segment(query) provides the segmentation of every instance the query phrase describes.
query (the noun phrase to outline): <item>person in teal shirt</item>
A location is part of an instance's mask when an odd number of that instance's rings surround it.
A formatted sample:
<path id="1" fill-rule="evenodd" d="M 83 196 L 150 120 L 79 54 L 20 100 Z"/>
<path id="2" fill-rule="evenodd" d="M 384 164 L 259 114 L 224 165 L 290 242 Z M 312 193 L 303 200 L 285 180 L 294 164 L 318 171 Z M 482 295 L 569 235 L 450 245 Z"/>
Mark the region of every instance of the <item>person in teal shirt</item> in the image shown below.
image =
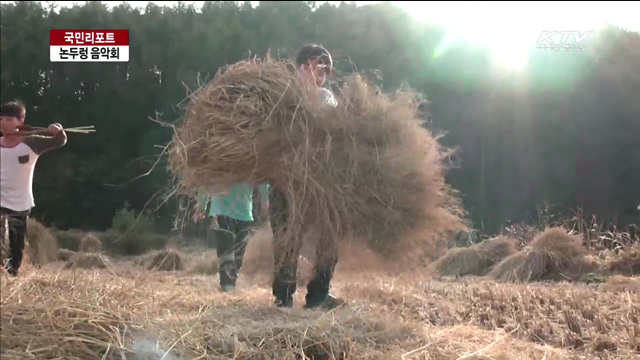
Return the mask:
<path id="1" fill-rule="evenodd" d="M 259 203 L 258 210 L 265 212 L 269 202 L 268 197 L 269 185 L 258 185 L 256 193 L 250 183 L 239 183 L 224 194 L 211 196 L 201 195 L 197 197 L 196 222 L 208 215 L 214 219 L 212 227 L 216 234 L 216 247 L 219 264 L 219 278 L 221 289 L 226 292 L 234 289 L 241 268 L 249 234 L 255 222 L 254 210 L 254 203 Z M 204 212 L 209 204 L 207 215 Z"/>

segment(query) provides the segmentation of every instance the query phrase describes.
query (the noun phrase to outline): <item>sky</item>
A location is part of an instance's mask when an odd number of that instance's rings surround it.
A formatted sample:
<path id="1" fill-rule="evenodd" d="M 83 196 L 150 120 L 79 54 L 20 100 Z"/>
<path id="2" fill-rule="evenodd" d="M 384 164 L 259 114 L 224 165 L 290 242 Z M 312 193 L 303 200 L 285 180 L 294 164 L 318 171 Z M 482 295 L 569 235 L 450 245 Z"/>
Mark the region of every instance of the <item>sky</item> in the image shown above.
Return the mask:
<path id="1" fill-rule="evenodd" d="M 464 40 L 481 44 L 492 50 L 495 58 L 506 64 L 516 65 L 523 62 L 529 49 L 539 40 L 542 31 L 577 31 L 581 33 L 596 30 L 606 22 L 633 31 L 640 32 L 640 23 L 637 19 L 640 12 L 640 2 L 607 1 L 579 2 L 560 1 L 552 2 L 501 2 L 439 1 L 419 2 L 393 1 L 394 4 L 408 11 L 416 20 L 435 23 L 447 29 L 448 41 Z M 60 6 L 66 7 L 84 3 L 84 1 L 50 1 Z M 128 2 L 133 6 L 144 8 L 149 1 Z M 178 1 L 153 1 L 159 5 L 173 6 Z M 205 1 L 183 1 L 183 3 L 201 6 Z M 379 1 L 355 1 L 359 5 L 374 3 Z M 122 1 L 108 2 L 112 6 L 123 2 Z M 340 1 L 328 1 L 339 5 Z M 260 3 L 254 0 L 254 6 Z"/>
<path id="2" fill-rule="evenodd" d="M 407 10 L 418 20 L 434 22 L 447 27 L 458 29 L 476 28 L 474 29 L 490 28 L 502 31 L 518 31 L 524 28 L 538 30 L 591 30 L 606 21 L 633 31 L 640 31 L 640 21 L 637 21 L 637 14 L 640 14 L 640 3 L 619 1 L 604 1 L 582 2 L 558 1 L 507 2 L 489 1 L 485 2 L 475 1 L 437 1 L 421 2 L 393 1 L 394 4 Z M 84 3 L 84 1 L 50 1 L 61 6 L 71 6 Z M 153 1 L 159 5 L 173 6 L 178 1 Z M 145 7 L 148 1 L 129 2 L 132 6 Z M 201 6 L 205 1 L 183 1 L 183 3 Z M 358 4 L 375 3 L 379 1 L 354 1 Z M 123 1 L 111 1 L 112 6 Z M 339 5 L 340 1 L 327 1 Z M 256 6 L 259 1 L 251 2 Z M 6 3 L 11 1 L 1 1 Z"/>
<path id="3" fill-rule="evenodd" d="M 433 22 L 446 28 L 460 36 L 484 42 L 494 42 L 503 45 L 528 36 L 537 37 L 541 31 L 548 30 L 585 31 L 594 30 L 606 22 L 634 31 L 640 32 L 640 23 L 637 19 L 640 9 L 640 2 L 608 1 L 578 2 L 564 1 L 549 2 L 539 1 L 524 2 L 472 1 L 438 1 L 420 2 L 394 1 L 393 4 L 405 9 L 419 21 Z M 84 1 L 49 1 L 65 7 L 84 3 Z M 149 1 L 128 2 L 133 6 L 144 8 Z M 178 1 L 153 1 L 159 5 L 173 6 Z M 201 7 L 204 1 L 183 1 L 183 3 L 192 4 Z M 357 5 L 375 3 L 380 1 L 355 1 Z M 122 1 L 109 1 L 111 6 L 123 3 Z M 340 1 L 327 1 L 338 5 Z M 254 7 L 260 1 L 253 1 Z M 1 1 L 6 3 L 11 1 Z"/>

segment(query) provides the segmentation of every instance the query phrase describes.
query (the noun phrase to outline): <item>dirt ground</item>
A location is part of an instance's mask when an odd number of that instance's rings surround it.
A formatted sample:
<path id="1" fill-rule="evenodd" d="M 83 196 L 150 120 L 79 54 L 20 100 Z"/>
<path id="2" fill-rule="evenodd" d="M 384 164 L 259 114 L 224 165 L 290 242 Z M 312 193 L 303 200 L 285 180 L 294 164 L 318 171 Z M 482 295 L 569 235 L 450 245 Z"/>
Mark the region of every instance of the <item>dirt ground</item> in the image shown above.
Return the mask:
<path id="1" fill-rule="evenodd" d="M 234 293 L 220 293 L 217 275 L 195 275 L 187 270 L 166 272 L 150 271 L 128 260 L 109 262 L 105 269 L 65 269 L 62 262 L 48 264 L 39 269 L 26 265 L 18 279 L 0 273 L 1 317 L 1 359 L 152 359 L 156 360 L 211 359 L 597 359 L 637 359 L 640 351 L 640 279 L 615 277 L 602 284 L 502 284 L 480 278 L 438 279 L 418 273 L 395 277 L 369 271 L 354 271 L 346 265 L 337 270 L 332 292 L 348 301 L 345 306 L 328 312 L 303 309 L 305 287 L 300 285 L 293 310 L 273 307 L 268 277 L 261 274 L 243 274 Z"/>

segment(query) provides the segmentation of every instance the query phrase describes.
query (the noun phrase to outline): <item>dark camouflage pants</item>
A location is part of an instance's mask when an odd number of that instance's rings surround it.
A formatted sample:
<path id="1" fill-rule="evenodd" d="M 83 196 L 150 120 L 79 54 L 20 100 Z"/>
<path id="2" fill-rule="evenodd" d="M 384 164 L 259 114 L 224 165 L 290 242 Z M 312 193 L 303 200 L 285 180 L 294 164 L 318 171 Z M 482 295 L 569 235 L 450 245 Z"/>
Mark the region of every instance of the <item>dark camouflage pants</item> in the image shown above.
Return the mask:
<path id="1" fill-rule="evenodd" d="M 220 281 L 222 285 L 235 285 L 237 279 L 243 262 L 244 254 L 246 249 L 248 237 L 251 231 L 251 227 L 252 223 L 235 219 L 225 216 L 217 216 L 212 223 L 212 229 L 216 235 L 216 239 L 217 255 L 219 263 L 219 269 Z"/>
<path id="2" fill-rule="evenodd" d="M 297 287 L 297 281 L 296 277 L 301 244 L 301 239 L 288 240 L 282 235 L 287 231 L 288 215 L 288 206 L 286 196 L 272 187 L 269 198 L 270 220 L 274 235 L 273 245 L 274 257 L 274 273 L 272 291 L 277 301 L 290 304 Z M 329 295 L 330 285 L 338 258 L 338 249 L 328 248 L 333 242 L 318 241 L 316 265 L 314 267 L 314 274 L 307 286 L 306 300 L 307 304 L 321 302 Z"/>
<path id="3" fill-rule="evenodd" d="M 30 210 L 18 212 L 4 208 L 0 208 L 0 217 L 2 221 L 2 233 L 1 235 L 4 247 L 5 241 L 5 237 L 8 233 L 9 247 L 9 258 L 5 266 L 6 270 L 13 275 L 17 275 L 18 270 L 21 266 L 24 252 L 27 234 L 27 222 L 30 214 Z"/>

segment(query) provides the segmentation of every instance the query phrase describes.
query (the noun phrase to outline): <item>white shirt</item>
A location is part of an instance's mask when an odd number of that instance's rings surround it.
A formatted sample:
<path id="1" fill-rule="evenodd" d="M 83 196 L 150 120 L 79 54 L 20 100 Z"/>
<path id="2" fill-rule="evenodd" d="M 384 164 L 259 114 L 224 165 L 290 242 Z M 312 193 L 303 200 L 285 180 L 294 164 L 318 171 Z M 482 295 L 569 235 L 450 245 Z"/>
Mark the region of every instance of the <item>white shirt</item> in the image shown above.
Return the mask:
<path id="1" fill-rule="evenodd" d="M 0 147 L 0 207 L 19 212 L 29 210 L 35 206 L 34 198 L 32 190 L 33 178 L 36 163 L 40 155 L 54 148 L 62 146 L 66 143 L 66 133 L 60 132 L 55 137 L 33 136 L 26 136 L 24 140 L 14 147 Z"/>
<path id="2" fill-rule="evenodd" d="M 33 174 L 38 156 L 29 146 L 24 143 L 20 143 L 12 148 L 1 147 L 0 164 L 0 206 L 14 211 L 23 211 L 28 210 L 35 206 L 32 190 Z"/>
<path id="3" fill-rule="evenodd" d="M 333 107 L 337 107 L 338 105 L 337 101 L 335 98 L 333 93 L 328 89 L 321 87 L 323 88 L 320 88 L 321 95 L 328 104 Z"/>

